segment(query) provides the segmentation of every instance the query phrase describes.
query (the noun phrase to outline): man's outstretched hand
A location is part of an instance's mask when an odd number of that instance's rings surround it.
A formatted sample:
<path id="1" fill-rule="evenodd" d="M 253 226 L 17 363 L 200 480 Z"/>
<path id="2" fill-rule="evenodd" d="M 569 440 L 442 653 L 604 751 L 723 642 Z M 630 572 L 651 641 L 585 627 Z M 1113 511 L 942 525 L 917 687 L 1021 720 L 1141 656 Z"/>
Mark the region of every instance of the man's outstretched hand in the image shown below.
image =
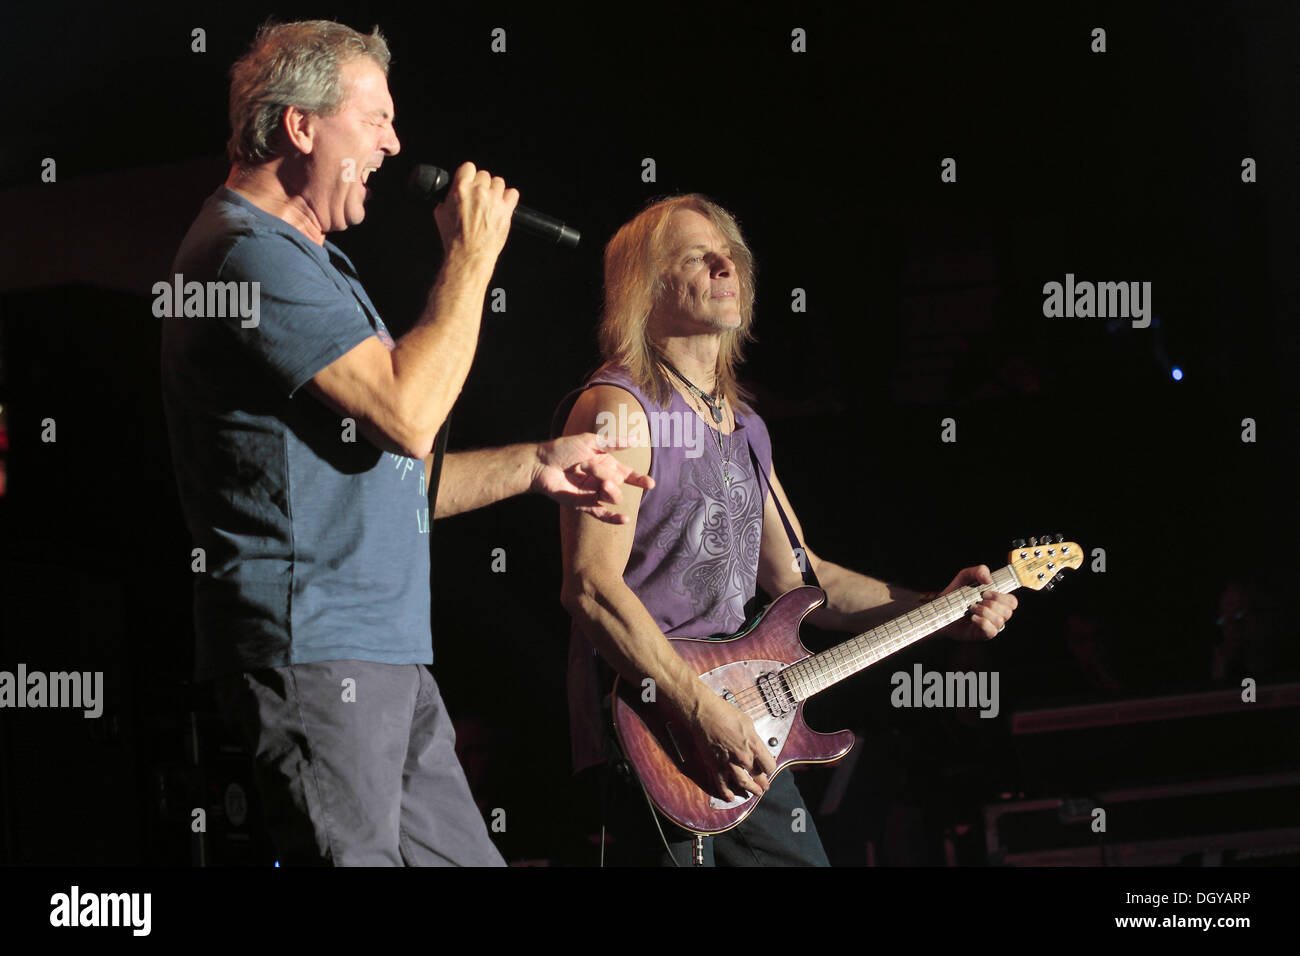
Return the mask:
<path id="1" fill-rule="evenodd" d="M 653 479 L 626 466 L 609 453 L 608 449 L 622 447 L 620 443 L 612 443 L 594 433 L 584 433 L 559 438 L 539 445 L 537 453 L 538 460 L 529 490 L 544 494 L 556 501 L 609 523 L 623 524 L 630 520 L 629 516 L 611 510 L 605 505 L 621 503 L 621 484 L 633 485 L 648 490 L 654 487 Z"/>

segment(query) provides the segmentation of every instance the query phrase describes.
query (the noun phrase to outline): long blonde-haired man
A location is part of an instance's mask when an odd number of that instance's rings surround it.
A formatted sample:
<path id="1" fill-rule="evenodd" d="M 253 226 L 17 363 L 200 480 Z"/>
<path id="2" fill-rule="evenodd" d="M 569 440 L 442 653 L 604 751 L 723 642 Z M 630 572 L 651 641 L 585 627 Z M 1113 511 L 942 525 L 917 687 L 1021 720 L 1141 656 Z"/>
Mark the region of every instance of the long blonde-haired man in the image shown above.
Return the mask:
<path id="1" fill-rule="evenodd" d="M 763 800 L 739 827 L 706 840 L 704 862 L 727 865 L 827 865 L 816 827 L 793 828 L 791 813 L 803 804 L 790 772 L 771 776 L 776 764 L 749 717 L 709 689 L 672 649 L 668 637 L 704 637 L 737 631 L 756 586 L 774 597 L 803 583 L 768 485 L 779 500 L 828 599 L 809 619 L 820 627 L 857 633 L 918 606 L 922 596 L 821 559 L 809 547 L 773 467 L 769 436 L 761 417 L 750 407 L 735 374 L 752 325 L 755 294 L 753 258 L 732 215 L 698 194 L 656 202 L 620 228 L 605 253 L 605 309 L 599 333 L 605 363 L 573 398 L 564 431 L 568 435 L 628 423 L 629 448 L 614 453 L 622 462 L 654 479 L 654 490 L 630 488 L 616 510 L 632 519 L 618 526 L 567 513 L 561 519 L 564 574 L 562 600 L 576 624 L 570 650 L 570 694 L 575 770 L 599 765 L 611 757 L 608 720 L 600 715 L 599 696 L 608 690 L 596 656 L 634 685 L 652 678 L 659 699 L 675 713 L 706 771 L 696 782 L 712 795 L 730 802 L 738 792 L 763 793 Z M 655 821 L 635 785 L 614 782 L 607 809 L 610 863 L 685 865 L 692 859 L 694 838 L 663 820 Z M 1016 598 L 988 591 L 966 619 L 951 626 L 951 636 L 986 640 L 1000 631 L 1016 606 Z M 987 566 L 962 569 L 947 590 L 992 580 Z M 753 458 L 768 477 L 765 483 L 754 473 Z"/>

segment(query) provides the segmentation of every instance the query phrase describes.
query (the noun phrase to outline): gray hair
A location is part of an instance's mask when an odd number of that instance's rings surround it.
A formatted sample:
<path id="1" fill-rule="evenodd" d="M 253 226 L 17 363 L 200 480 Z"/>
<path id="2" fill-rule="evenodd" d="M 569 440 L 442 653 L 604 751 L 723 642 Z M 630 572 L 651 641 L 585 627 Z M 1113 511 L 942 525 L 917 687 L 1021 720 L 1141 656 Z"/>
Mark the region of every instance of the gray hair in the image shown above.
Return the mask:
<path id="1" fill-rule="evenodd" d="M 345 94 L 341 80 L 342 66 L 362 56 L 368 56 L 387 74 L 391 56 L 385 39 L 376 26 L 369 36 L 338 23 L 322 19 L 279 24 L 267 23 L 259 31 L 249 51 L 231 67 L 230 118 L 232 132 L 226 151 L 232 164 L 249 166 L 264 163 L 281 153 L 281 123 L 285 108 L 290 106 L 322 116 L 332 115 L 342 108 Z"/>

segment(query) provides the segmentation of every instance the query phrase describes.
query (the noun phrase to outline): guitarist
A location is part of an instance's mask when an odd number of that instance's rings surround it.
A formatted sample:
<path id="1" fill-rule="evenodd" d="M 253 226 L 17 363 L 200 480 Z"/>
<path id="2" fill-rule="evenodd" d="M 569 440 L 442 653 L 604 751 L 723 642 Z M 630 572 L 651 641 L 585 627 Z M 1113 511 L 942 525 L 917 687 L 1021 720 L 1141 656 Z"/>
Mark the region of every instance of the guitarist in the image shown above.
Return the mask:
<path id="1" fill-rule="evenodd" d="M 605 309 L 598 334 L 605 365 L 561 404 L 556 421 L 569 409 L 564 434 L 594 431 L 610 439 L 626 439 L 630 446 L 613 454 L 628 466 L 655 478 L 653 491 L 627 486 L 614 509 L 629 519 L 620 525 L 566 510 L 561 516 L 564 575 L 562 602 L 574 620 L 569 663 L 569 690 L 575 772 L 601 765 L 604 816 L 601 859 L 616 864 L 690 865 L 697 853 L 694 836 L 655 814 L 616 751 L 608 711 L 600 708 L 613 670 L 672 709 L 708 772 L 695 782 L 710 794 L 728 801 L 745 791 L 765 796 L 741 825 L 703 841 L 702 856 L 706 865 L 828 865 L 827 857 L 790 772 L 771 777 L 776 764 L 747 716 L 711 691 L 674 651 L 666 638 L 729 634 L 739 629 L 757 585 L 773 597 L 803 583 L 798 560 L 807 560 L 827 594 L 827 602 L 808 617 L 818 627 L 859 633 L 910 610 L 931 597 L 893 586 L 821 559 L 806 546 L 792 559 L 792 546 L 768 487 L 774 492 L 800 541 L 803 533 L 774 471 L 768 431 L 735 378 L 744 344 L 751 338 L 754 262 L 732 215 L 700 195 L 684 195 L 654 203 L 618 231 L 605 250 Z M 949 626 L 951 637 L 989 639 L 1002 630 L 1017 604 L 1016 597 L 988 591 L 965 619 Z M 964 568 L 944 592 L 993 579 L 987 566 Z M 795 809 L 804 809 L 805 828 L 791 827 Z M 754 457 L 768 477 L 763 483 L 754 472 Z"/>

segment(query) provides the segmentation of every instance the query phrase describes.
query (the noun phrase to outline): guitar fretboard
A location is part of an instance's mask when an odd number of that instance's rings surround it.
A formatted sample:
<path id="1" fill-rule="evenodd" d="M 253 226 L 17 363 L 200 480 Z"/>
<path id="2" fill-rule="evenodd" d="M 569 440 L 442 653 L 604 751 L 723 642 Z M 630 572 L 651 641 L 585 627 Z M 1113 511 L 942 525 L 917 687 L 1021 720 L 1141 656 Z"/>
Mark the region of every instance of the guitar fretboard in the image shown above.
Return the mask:
<path id="1" fill-rule="evenodd" d="M 781 672 L 788 688 L 795 700 L 802 701 L 964 616 L 972 605 L 979 603 L 983 591 L 992 590 L 1006 594 L 1021 586 L 1011 565 L 992 573 L 992 585 L 971 585 L 942 596 L 863 634 L 788 667 Z"/>

